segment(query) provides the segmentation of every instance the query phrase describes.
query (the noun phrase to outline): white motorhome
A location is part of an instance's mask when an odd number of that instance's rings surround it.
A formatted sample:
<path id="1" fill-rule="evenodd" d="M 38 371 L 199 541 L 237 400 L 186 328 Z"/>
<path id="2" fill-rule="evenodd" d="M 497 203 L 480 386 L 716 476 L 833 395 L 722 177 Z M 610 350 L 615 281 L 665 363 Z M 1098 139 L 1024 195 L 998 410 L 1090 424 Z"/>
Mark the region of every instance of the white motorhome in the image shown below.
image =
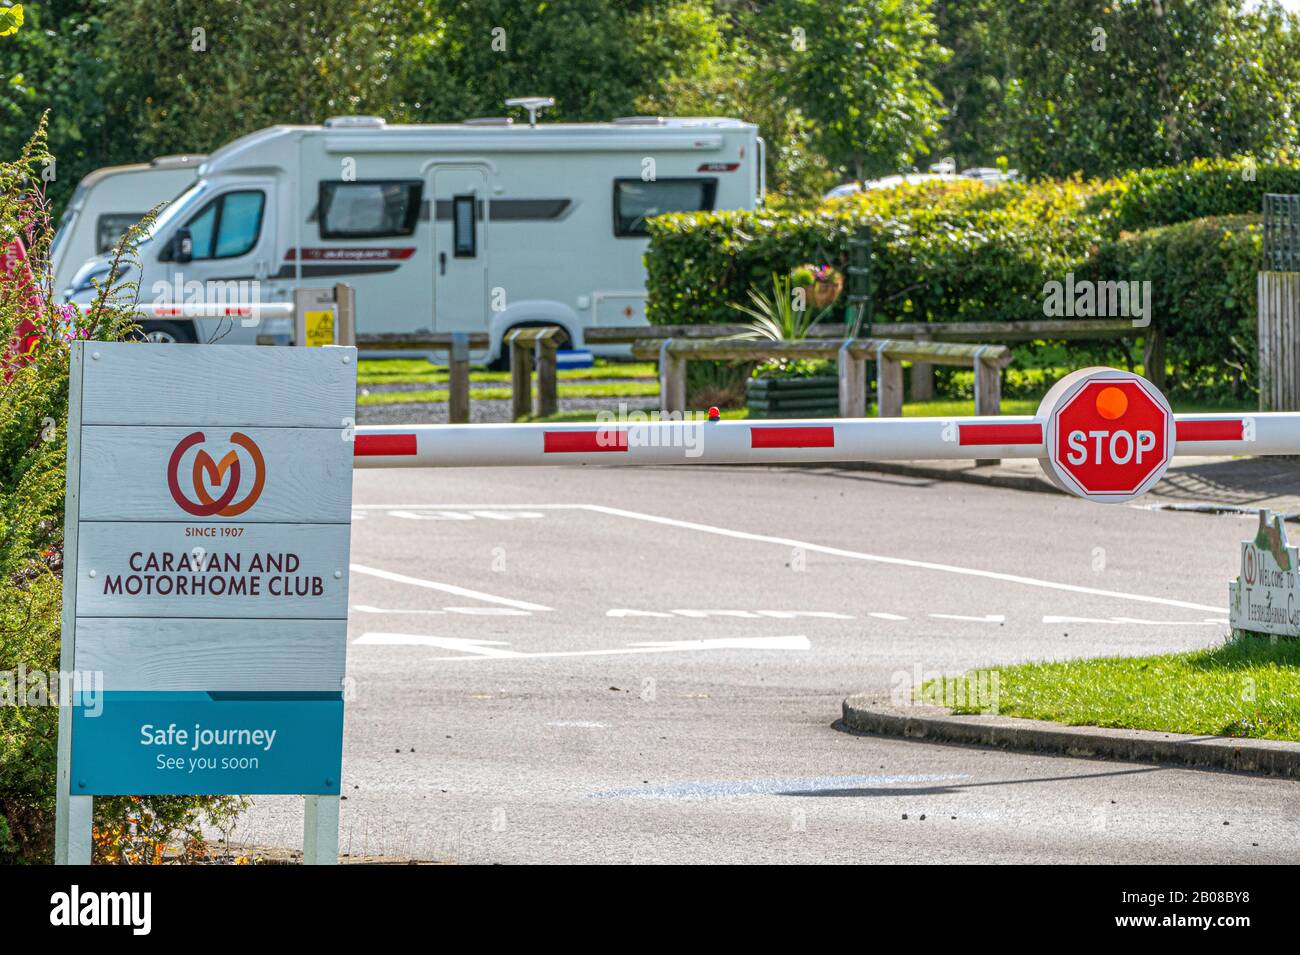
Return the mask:
<path id="1" fill-rule="evenodd" d="M 488 331 L 495 359 L 507 330 L 532 323 L 561 325 L 576 348 L 587 326 L 645 322 L 645 218 L 669 211 L 754 208 L 764 188 L 758 128 L 734 119 L 633 117 L 607 123 L 537 124 L 534 114 L 547 100 L 510 101 L 529 109 L 529 122 L 485 118 L 452 125 L 391 125 L 375 117 L 338 117 L 317 126 L 276 126 L 242 137 L 210 155 L 193 187 L 164 210 L 140 251 L 143 271 L 138 278 L 141 301 L 168 304 L 218 300 L 249 289 L 253 301 L 288 302 L 295 287 L 328 287 L 343 281 L 356 290 L 356 331 L 360 333 Z M 284 340 L 288 328 L 266 319 L 249 328 L 207 319 L 196 323 L 199 341 L 272 343 Z M 90 295 L 91 281 L 108 267 L 102 259 L 85 266 L 74 283 L 77 301 Z M 195 330 L 181 323 L 145 322 L 145 329 L 190 341 Z"/>
<path id="2" fill-rule="evenodd" d="M 158 205 L 173 199 L 195 182 L 199 166 L 207 157 L 203 154 L 162 156 L 146 163 L 101 168 L 86 175 L 78 185 L 60 220 L 50 254 L 55 291 L 67 289 L 77 270 L 90 258 L 108 253 L 127 229 Z"/>

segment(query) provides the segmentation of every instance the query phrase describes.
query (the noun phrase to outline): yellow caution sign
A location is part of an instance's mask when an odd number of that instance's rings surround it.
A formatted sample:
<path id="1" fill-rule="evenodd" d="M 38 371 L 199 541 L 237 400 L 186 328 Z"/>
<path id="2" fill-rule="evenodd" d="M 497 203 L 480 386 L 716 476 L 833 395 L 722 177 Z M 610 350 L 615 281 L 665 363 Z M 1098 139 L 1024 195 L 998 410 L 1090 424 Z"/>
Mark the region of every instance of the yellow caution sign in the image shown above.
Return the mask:
<path id="1" fill-rule="evenodd" d="M 309 347 L 317 347 L 335 344 L 335 312 L 333 308 L 322 310 L 308 310 L 304 312 L 305 344 Z"/>

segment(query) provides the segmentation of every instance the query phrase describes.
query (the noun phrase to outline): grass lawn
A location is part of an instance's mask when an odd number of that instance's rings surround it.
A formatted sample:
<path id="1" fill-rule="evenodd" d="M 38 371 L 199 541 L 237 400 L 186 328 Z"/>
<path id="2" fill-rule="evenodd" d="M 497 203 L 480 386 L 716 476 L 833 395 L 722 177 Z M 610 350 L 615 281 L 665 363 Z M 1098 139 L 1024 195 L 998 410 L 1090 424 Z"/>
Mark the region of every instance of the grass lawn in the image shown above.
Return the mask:
<path id="1" fill-rule="evenodd" d="M 559 398 L 645 397 L 658 395 L 658 382 L 626 381 L 566 384 L 562 379 L 557 388 Z M 357 406 L 370 406 L 415 403 L 447 402 L 449 392 L 444 388 L 435 390 L 414 390 L 358 394 Z M 511 389 L 507 386 L 473 389 L 470 400 L 505 399 L 511 398 Z M 593 417 L 595 413 L 587 412 L 588 417 Z"/>
<path id="2" fill-rule="evenodd" d="M 358 385 L 413 384 L 445 385 L 448 379 L 447 367 L 432 364 L 422 359 L 401 359 L 383 360 L 372 359 L 358 361 Z M 575 381 L 593 379 L 657 378 L 657 365 L 652 362 L 612 362 L 598 358 L 593 368 L 563 370 L 559 372 L 560 381 Z M 499 383 L 509 386 L 510 372 L 493 372 L 480 368 L 471 368 L 470 382 L 483 383 Z"/>
<path id="3" fill-rule="evenodd" d="M 1240 636 L 1215 649 L 1147 657 L 1090 659 L 992 668 L 998 674 L 997 715 L 1047 720 L 1065 724 L 1129 728 L 1181 733 L 1300 741 L 1300 639 Z M 937 681 L 930 681 L 919 692 L 943 694 Z M 980 713 L 978 706 L 958 706 L 955 713 Z"/>

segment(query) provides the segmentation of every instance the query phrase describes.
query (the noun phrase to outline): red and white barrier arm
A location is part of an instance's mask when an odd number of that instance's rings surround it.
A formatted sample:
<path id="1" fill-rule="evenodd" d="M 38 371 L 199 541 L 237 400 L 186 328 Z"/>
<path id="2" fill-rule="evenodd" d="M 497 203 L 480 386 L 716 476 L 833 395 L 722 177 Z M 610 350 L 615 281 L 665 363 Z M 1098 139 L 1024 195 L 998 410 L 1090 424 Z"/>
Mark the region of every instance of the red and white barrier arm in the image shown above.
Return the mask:
<path id="1" fill-rule="evenodd" d="M 359 426 L 355 432 L 355 466 L 360 468 L 508 466 L 583 464 L 621 465 L 674 464 L 740 464 L 994 458 L 1041 458 L 1045 456 L 1045 423 L 1036 417 L 1003 417 L 650 422 L 612 422 L 608 424 L 518 424 Z M 1251 455 L 1300 454 L 1300 413 L 1175 415 L 1176 455 Z"/>
<path id="2" fill-rule="evenodd" d="M 134 312 L 145 317 L 157 319 L 244 318 L 248 317 L 271 318 L 291 318 L 294 314 L 294 307 L 292 302 L 254 302 L 250 303 L 194 303 L 172 304 L 138 303 L 134 308 Z M 94 305 L 85 303 L 73 303 L 83 311 L 89 311 Z"/>

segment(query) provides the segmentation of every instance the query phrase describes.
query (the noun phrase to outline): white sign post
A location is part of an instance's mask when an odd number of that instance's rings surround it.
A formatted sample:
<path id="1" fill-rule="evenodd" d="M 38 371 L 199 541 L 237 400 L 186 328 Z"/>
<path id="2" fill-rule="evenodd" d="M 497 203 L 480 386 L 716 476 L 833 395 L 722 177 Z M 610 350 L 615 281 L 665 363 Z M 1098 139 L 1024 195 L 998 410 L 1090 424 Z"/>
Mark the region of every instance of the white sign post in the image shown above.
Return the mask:
<path id="1" fill-rule="evenodd" d="M 312 349 L 79 342 L 72 345 L 69 411 L 61 669 L 80 677 L 71 701 L 60 700 L 56 863 L 89 863 L 94 795 L 298 793 L 307 796 L 305 862 L 336 862 L 341 757 L 357 352 L 349 346 Z"/>

